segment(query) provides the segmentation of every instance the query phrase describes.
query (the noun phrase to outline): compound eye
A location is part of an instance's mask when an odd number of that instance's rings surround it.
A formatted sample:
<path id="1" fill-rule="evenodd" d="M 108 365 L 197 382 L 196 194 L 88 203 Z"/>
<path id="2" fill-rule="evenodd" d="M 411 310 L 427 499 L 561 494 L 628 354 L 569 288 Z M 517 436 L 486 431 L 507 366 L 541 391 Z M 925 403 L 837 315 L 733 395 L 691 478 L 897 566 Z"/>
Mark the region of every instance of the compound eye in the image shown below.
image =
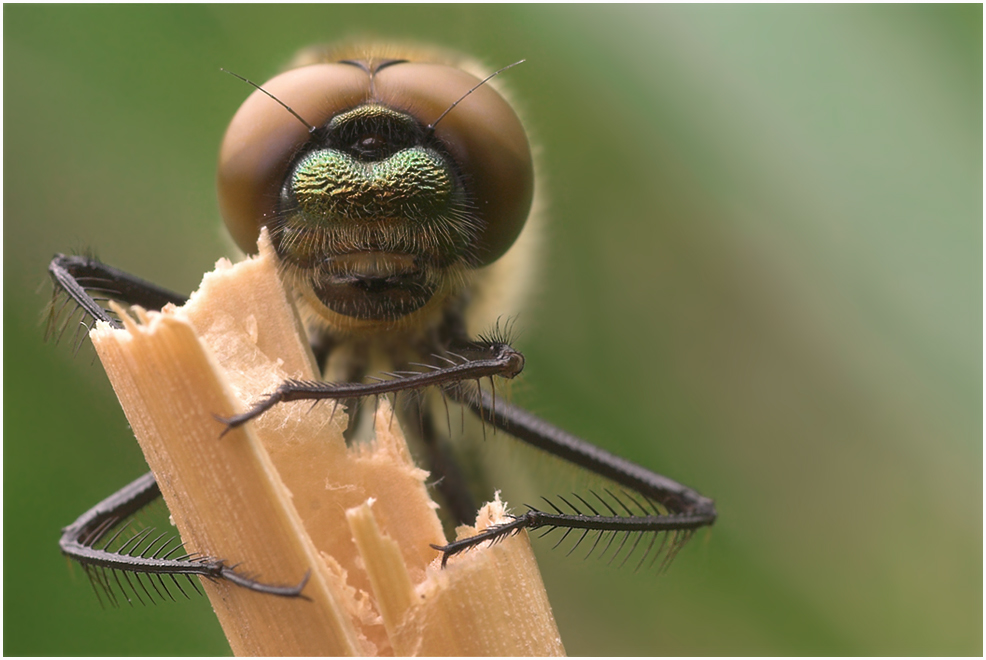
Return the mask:
<path id="1" fill-rule="evenodd" d="M 310 137 L 309 128 L 276 102 L 258 90 L 243 103 L 228 127 L 220 151 L 217 186 L 220 209 L 228 229 L 238 246 L 247 253 L 254 252 L 261 227 L 273 218 L 279 193 L 293 158 Z M 288 71 L 261 85 L 264 89 L 290 107 L 310 125 L 321 127 L 336 114 L 366 101 L 369 94 L 369 77 L 365 71 L 347 64 L 317 64 Z M 365 136 L 366 147 L 378 149 L 377 136 Z"/>
<path id="2" fill-rule="evenodd" d="M 483 85 L 462 99 L 481 80 L 461 69 L 439 64 L 407 62 L 391 65 L 377 72 L 374 81 L 374 95 L 377 102 L 408 112 L 425 126 L 435 122 L 456 100 L 463 99 L 434 126 L 436 136 L 448 149 L 463 177 L 480 229 L 472 248 L 472 265 L 487 265 L 503 255 L 519 235 L 530 211 L 534 188 L 533 161 L 526 133 L 517 115 L 503 97 L 489 84 Z"/>

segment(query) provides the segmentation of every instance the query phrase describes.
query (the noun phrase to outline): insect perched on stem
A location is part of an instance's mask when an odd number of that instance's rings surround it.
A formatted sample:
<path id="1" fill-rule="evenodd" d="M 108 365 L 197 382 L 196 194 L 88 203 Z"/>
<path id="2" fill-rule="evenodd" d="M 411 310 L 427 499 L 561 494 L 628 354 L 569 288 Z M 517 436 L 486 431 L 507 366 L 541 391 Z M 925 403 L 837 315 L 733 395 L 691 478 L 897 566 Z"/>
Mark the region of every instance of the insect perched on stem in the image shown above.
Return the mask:
<path id="1" fill-rule="evenodd" d="M 278 258 L 281 275 L 293 293 L 323 375 L 323 381 L 287 381 L 246 412 L 223 420 L 229 430 L 253 420 L 281 402 L 332 400 L 349 412 L 348 441 L 358 442 L 371 432 L 370 407 L 358 405 L 365 397 L 426 391 L 423 395 L 403 398 L 395 409 L 417 441 L 444 510 L 456 522 L 472 521 L 477 509 L 469 483 L 441 432 L 449 400 L 475 412 L 484 423 L 610 481 L 613 487 L 549 499 L 545 510 L 533 508 L 474 536 L 436 547 L 443 560 L 486 542 L 495 542 L 524 529 L 562 529 L 595 548 L 616 546 L 618 555 L 631 537 L 628 558 L 644 539 L 640 562 L 669 561 L 696 529 L 716 521 L 714 503 L 688 487 L 595 447 L 496 397 L 494 391 L 473 386 L 480 379 L 513 378 L 523 370 L 524 358 L 501 332 L 482 335 L 502 314 L 513 311 L 535 259 L 534 164 L 525 130 L 512 108 L 468 59 L 442 52 L 362 46 L 303 50 L 291 69 L 258 88 L 232 119 L 221 149 L 218 179 L 220 207 L 233 240 L 246 252 L 254 251 L 261 229 L 266 227 Z M 118 540 L 108 535 L 121 521 L 160 495 L 149 473 L 96 506 L 63 531 L 62 551 L 98 574 L 196 576 L 228 581 L 265 594 L 299 596 L 305 584 L 284 588 L 249 578 L 221 559 L 179 553 L 178 546 L 144 532 Z M 186 302 L 183 297 L 86 257 L 57 255 L 49 265 L 56 296 L 64 294 L 92 318 L 120 327 L 120 318 L 106 306 L 110 300 L 152 309 Z M 64 306 L 53 305 L 49 328 L 57 331 Z"/>

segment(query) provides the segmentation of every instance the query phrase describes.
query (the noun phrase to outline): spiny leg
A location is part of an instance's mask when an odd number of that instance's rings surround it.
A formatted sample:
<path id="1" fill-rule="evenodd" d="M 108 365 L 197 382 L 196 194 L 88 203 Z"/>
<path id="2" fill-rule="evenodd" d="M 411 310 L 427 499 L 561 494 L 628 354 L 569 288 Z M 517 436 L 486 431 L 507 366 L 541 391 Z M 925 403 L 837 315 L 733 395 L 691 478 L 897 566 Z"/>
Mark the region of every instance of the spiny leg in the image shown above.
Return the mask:
<path id="1" fill-rule="evenodd" d="M 469 345 L 440 358 L 448 362 L 448 366 L 421 365 L 429 371 L 401 375 L 374 383 L 336 383 L 289 381 L 246 413 L 224 421 L 232 428 L 252 419 L 282 401 L 335 399 L 350 399 L 439 385 L 487 421 L 521 440 L 598 474 L 641 496 L 650 508 L 639 503 L 624 489 L 623 494 L 633 501 L 640 511 L 634 514 L 616 494 L 608 493 L 628 514 L 620 515 L 602 498 L 596 495 L 613 515 L 586 514 L 566 501 L 574 513 L 565 513 L 553 505 L 555 514 L 534 508 L 511 522 L 488 530 L 477 536 L 442 547 L 444 559 L 487 540 L 497 541 L 523 528 L 560 527 L 612 533 L 604 555 L 618 533 L 643 532 L 674 532 L 674 537 L 665 564 L 693 529 L 714 523 L 716 515 L 714 503 L 693 490 L 587 443 L 514 406 L 501 402 L 485 391 L 463 394 L 470 389 L 455 384 L 496 375 L 511 378 L 523 369 L 523 356 L 505 343 Z M 183 303 L 185 299 L 90 259 L 58 255 L 50 268 L 54 281 L 91 316 L 117 324 L 87 293 L 76 277 L 90 277 L 111 285 L 99 287 L 112 291 L 114 299 L 144 304 L 149 310 L 167 302 Z"/>
<path id="2" fill-rule="evenodd" d="M 186 554 L 177 558 L 168 558 L 174 549 L 164 556 L 160 556 L 167 544 L 159 545 L 160 536 L 148 541 L 153 531 L 148 529 L 136 534 L 114 550 L 109 549 L 117 537 L 103 538 L 108 530 L 160 497 L 160 491 L 152 473 L 148 472 L 96 505 L 63 530 L 60 545 L 62 552 L 80 563 L 87 570 L 120 572 L 128 582 L 130 573 L 139 581 L 139 575 L 171 575 L 200 576 L 210 579 L 224 579 L 243 587 L 266 594 L 289 597 L 299 597 L 308 579 L 307 574 L 299 584 L 291 586 L 271 585 L 256 581 L 237 572 L 220 559 L 193 554 Z"/>
<path id="3" fill-rule="evenodd" d="M 91 318 L 104 321 L 118 328 L 122 326 L 118 320 L 93 297 L 94 292 L 102 299 L 112 299 L 128 305 L 139 305 L 149 310 L 159 310 L 168 303 L 183 305 L 188 298 L 130 274 L 102 263 L 90 257 L 74 255 L 70 256 L 58 254 L 51 260 L 48 271 L 54 285 L 56 297 L 63 293 Z M 51 325 L 57 324 L 61 309 L 53 304 L 49 321 Z M 55 328 L 49 326 L 49 336 Z"/>
<path id="4" fill-rule="evenodd" d="M 109 590 L 107 571 L 113 574 L 114 581 L 123 589 L 119 574 L 123 574 L 132 591 L 140 598 L 129 577 L 132 573 L 146 595 L 153 600 L 138 576 L 170 576 L 181 592 L 186 593 L 174 576 L 202 576 L 208 579 L 224 579 L 243 587 L 266 594 L 290 597 L 300 597 L 308 576 L 295 586 L 270 585 L 246 577 L 218 559 L 193 554 L 171 557 L 178 545 L 165 554 L 167 543 L 155 548 L 158 538 L 145 543 L 150 532 L 145 530 L 114 550 L 109 549 L 112 539 L 104 539 L 105 534 L 128 517 L 159 497 L 160 493 L 152 473 L 147 473 L 90 509 L 64 530 L 60 542 L 62 552 L 79 562 L 95 584 Z M 87 316 L 119 328 L 121 323 L 93 297 L 92 293 L 130 305 L 139 305 L 149 310 L 158 310 L 167 304 L 183 305 L 187 298 L 88 257 L 56 255 L 48 267 L 55 289 L 55 297 L 64 294 Z M 53 334 L 63 307 L 52 304 L 49 320 L 49 336 Z M 158 589 L 150 577 L 152 588 Z M 197 585 L 190 581 L 191 586 L 197 590 Z"/>
<path id="5" fill-rule="evenodd" d="M 272 393 L 243 413 L 219 420 L 227 425 L 227 431 L 236 428 L 257 417 L 279 403 L 291 401 L 344 400 L 421 389 L 432 386 L 445 386 L 463 381 L 495 376 L 513 378 L 522 371 L 524 363 L 523 355 L 507 344 L 477 345 L 469 347 L 476 356 L 458 354 L 462 359 L 447 367 L 433 367 L 428 371 L 418 373 L 398 374 L 391 378 L 370 383 L 286 380 Z"/>
<path id="6" fill-rule="evenodd" d="M 298 400 L 313 401 L 330 400 L 350 402 L 384 394 L 419 393 L 431 386 L 441 386 L 496 375 L 508 378 L 516 376 L 523 368 L 523 356 L 506 343 L 471 343 L 457 346 L 445 356 L 435 356 L 443 366 L 415 363 L 408 365 L 423 371 L 403 371 L 384 374 L 387 378 L 370 377 L 374 382 L 367 383 L 357 382 L 287 381 L 244 413 L 220 420 L 228 426 L 224 433 L 257 417 L 279 403 Z M 426 454 L 427 467 L 436 480 L 436 487 L 441 494 L 452 517 L 459 523 L 474 522 L 477 508 L 466 479 L 446 442 L 441 439 L 434 411 L 418 397 L 405 396 L 400 407 L 405 430 L 417 433 Z"/>
<path id="7" fill-rule="evenodd" d="M 510 522 L 489 529 L 473 537 L 435 548 L 443 552 L 443 563 L 451 556 L 487 541 L 498 541 L 525 528 L 557 527 L 613 533 L 603 554 L 607 553 L 617 535 L 623 535 L 614 557 L 622 551 L 630 533 L 665 532 L 675 534 L 667 557 L 675 554 L 694 529 L 713 524 L 717 514 L 712 500 L 679 483 L 612 454 L 576 437 L 517 407 L 495 399 L 491 393 L 471 385 L 470 381 L 495 376 L 513 377 L 523 368 L 523 356 L 506 344 L 476 345 L 472 349 L 486 352 L 478 357 L 449 350 L 448 366 L 419 365 L 429 371 L 414 373 L 396 373 L 388 380 L 366 383 L 285 382 L 272 394 L 245 413 L 223 421 L 231 428 L 241 425 L 282 401 L 334 399 L 368 396 L 438 385 L 448 394 L 474 411 L 480 418 L 520 440 L 618 484 L 623 490 L 621 496 L 606 490 L 609 501 L 595 494 L 611 515 L 592 510 L 591 515 L 566 501 L 571 511 L 567 513 L 556 507 L 554 514 L 529 506 L 529 511 Z M 631 554 L 637 546 L 636 542 L 631 545 Z M 624 498 L 637 508 L 632 510 Z M 618 512 L 611 503 L 623 511 Z"/>
<path id="8" fill-rule="evenodd" d="M 452 556 L 488 541 L 497 542 L 524 529 L 546 527 L 613 532 L 610 545 L 618 533 L 673 532 L 674 538 L 665 565 L 695 529 L 713 524 L 717 515 L 713 501 L 690 488 L 595 446 L 554 426 L 521 408 L 502 401 L 496 403 L 492 394 L 480 388 L 460 387 L 448 389 L 453 398 L 472 409 L 482 419 L 522 441 L 584 468 L 617 484 L 624 489 L 621 496 L 607 490 L 608 500 L 594 492 L 594 496 L 609 510 L 601 513 L 580 496 L 581 504 L 574 504 L 561 497 L 572 513 L 566 513 L 546 499 L 553 512 L 546 512 L 527 504 L 529 511 L 504 524 L 491 527 L 475 536 L 435 548 L 443 552 L 443 566 Z M 613 558 L 620 554 L 628 537 L 624 537 Z M 627 556 L 637 548 L 635 542 Z M 623 510 L 621 514 L 611 503 Z"/>
<path id="9" fill-rule="evenodd" d="M 444 355 L 433 356 L 441 365 L 414 363 L 407 365 L 419 370 L 384 373 L 386 379 L 370 376 L 374 382 L 287 381 L 244 413 L 219 420 L 228 425 L 224 433 L 257 417 L 279 403 L 300 400 L 312 401 L 331 400 L 347 402 L 385 394 L 410 393 L 401 397 L 402 404 L 399 408 L 405 430 L 418 436 L 426 455 L 427 468 L 435 479 L 435 485 L 445 502 L 446 508 L 457 523 L 473 523 L 477 508 L 467 480 L 447 443 L 441 436 L 435 417 L 437 413 L 420 398 L 412 395 L 432 386 L 444 386 L 462 381 L 495 376 L 512 378 L 522 371 L 524 361 L 522 355 L 506 343 L 477 343 L 456 345 Z M 442 401 L 446 420 L 451 427 L 447 410 L 447 401 Z"/>

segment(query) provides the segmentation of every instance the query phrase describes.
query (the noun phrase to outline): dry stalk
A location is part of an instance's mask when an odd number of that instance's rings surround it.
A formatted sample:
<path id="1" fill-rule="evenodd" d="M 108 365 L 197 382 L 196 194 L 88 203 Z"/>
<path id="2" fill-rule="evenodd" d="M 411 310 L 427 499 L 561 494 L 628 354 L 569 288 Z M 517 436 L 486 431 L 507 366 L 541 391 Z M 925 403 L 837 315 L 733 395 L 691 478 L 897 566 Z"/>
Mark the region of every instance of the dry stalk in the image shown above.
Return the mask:
<path id="1" fill-rule="evenodd" d="M 273 252 L 265 234 L 261 237 L 260 255 L 233 266 L 222 260 L 184 307 L 149 313 L 136 309 L 120 331 L 101 324 L 92 333 L 93 341 L 188 549 L 240 563 L 240 569 L 268 583 L 293 584 L 312 571 L 302 599 L 278 598 L 221 582 L 202 582 L 236 655 L 562 655 L 564 651 L 526 533 L 452 559 L 444 571 L 431 545 L 445 542 L 436 509 L 423 484 L 428 474 L 414 465 L 401 432 L 383 400 L 376 415 L 376 440 L 369 446 L 348 449 L 342 436 L 346 418 L 329 403 L 314 407 L 302 402 L 278 405 L 256 421 L 219 438 L 224 427 L 212 416 L 238 413 L 286 378 L 316 379 L 314 362 L 291 298 L 278 279 Z M 505 518 L 503 505 L 496 501 L 479 512 L 479 528 Z"/>

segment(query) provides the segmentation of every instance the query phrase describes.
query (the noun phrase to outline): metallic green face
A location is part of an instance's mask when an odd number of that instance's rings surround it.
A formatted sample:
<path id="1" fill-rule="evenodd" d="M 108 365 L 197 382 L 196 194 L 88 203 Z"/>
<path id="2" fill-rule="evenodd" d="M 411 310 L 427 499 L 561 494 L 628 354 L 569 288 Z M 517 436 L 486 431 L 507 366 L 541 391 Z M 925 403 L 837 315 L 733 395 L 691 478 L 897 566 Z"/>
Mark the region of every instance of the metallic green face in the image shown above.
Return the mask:
<path id="1" fill-rule="evenodd" d="M 381 105 L 367 104 L 337 115 L 317 131 L 295 159 L 281 191 L 276 220 L 269 225 L 278 255 L 297 274 L 307 279 L 319 300 L 334 312 L 361 319 L 393 319 L 419 309 L 433 297 L 450 268 L 467 264 L 477 229 L 460 175 L 444 148 L 424 126 L 406 114 Z"/>
<path id="2" fill-rule="evenodd" d="M 305 223 L 317 226 L 321 223 L 342 222 L 360 222 L 379 219 L 398 218 L 421 224 L 433 216 L 448 213 L 451 209 L 455 180 L 439 154 L 420 147 L 413 147 L 399 152 L 380 161 L 364 162 L 344 152 L 328 149 L 311 153 L 300 162 L 292 175 L 291 192 L 297 202 L 298 212 Z"/>

